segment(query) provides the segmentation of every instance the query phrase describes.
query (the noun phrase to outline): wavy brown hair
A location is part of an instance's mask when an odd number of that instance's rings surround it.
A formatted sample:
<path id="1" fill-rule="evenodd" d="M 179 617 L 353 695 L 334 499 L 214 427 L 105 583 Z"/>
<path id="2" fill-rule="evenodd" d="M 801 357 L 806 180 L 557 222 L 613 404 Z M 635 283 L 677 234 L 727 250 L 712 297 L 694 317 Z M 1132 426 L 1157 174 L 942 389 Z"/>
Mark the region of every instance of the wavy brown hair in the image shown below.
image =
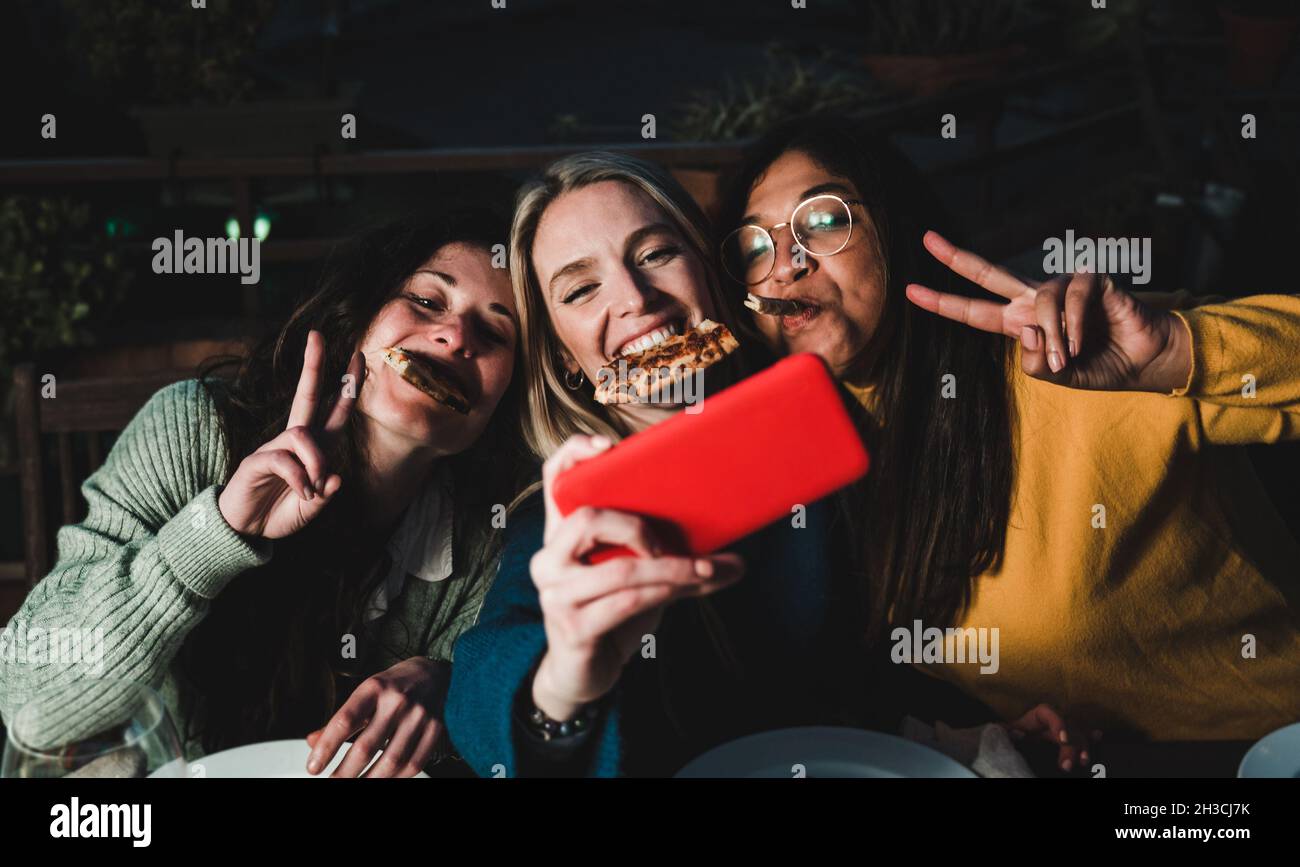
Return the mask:
<path id="1" fill-rule="evenodd" d="M 881 639 L 890 625 L 918 618 L 931 625 L 953 624 L 970 602 L 974 576 L 993 568 L 1001 559 L 1009 516 L 1014 462 L 1012 437 L 1014 409 L 1007 376 L 1008 344 L 1005 338 L 971 329 L 917 308 L 906 299 L 903 289 L 910 281 L 970 297 L 983 293 L 936 261 L 921 245 L 926 228 L 956 236 L 944 207 L 914 166 L 883 138 L 837 118 L 807 117 L 788 122 L 757 141 L 729 180 L 719 225 L 720 238 L 740 223 L 751 189 L 782 154 L 799 151 L 833 174 L 850 179 L 861 194 L 879 237 L 886 273 L 885 309 L 866 362 L 845 376 L 852 383 L 874 386 L 883 424 L 868 423 L 867 436 L 872 453 L 872 470 L 853 493 L 848 516 L 857 566 L 865 583 L 866 633 L 869 640 Z M 943 399 L 940 389 L 945 374 L 957 376 L 956 398 Z M 745 291 L 736 285 L 728 298 L 741 299 Z"/>
<path id="2" fill-rule="evenodd" d="M 257 740 L 298 737 L 324 724 L 336 708 L 334 669 L 342 634 L 368 635 L 362 613 L 382 574 L 387 528 L 372 527 L 355 492 L 367 445 L 355 413 L 326 456 L 345 483 L 321 514 L 297 534 L 275 542 L 274 558 L 265 565 L 241 574 L 214 600 L 209 614 L 189 637 L 182 651 L 182 672 L 194 696 L 205 702 L 203 713 L 186 717 L 205 720 L 199 736 L 208 752 Z M 315 289 L 296 307 L 282 327 L 240 361 L 220 360 L 205 365 L 201 379 L 217 405 L 227 450 L 227 476 L 245 457 L 284 430 L 299 376 L 308 330 L 320 331 L 324 346 L 321 382 L 334 384 L 318 403 L 318 416 L 328 412 L 353 354 L 378 312 L 439 249 L 457 241 L 488 250 L 506 240 L 506 221 L 484 212 L 461 212 L 438 217 L 409 218 L 365 232 L 337 246 L 329 255 Z M 518 443 L 518 386 L 522 356 L 517 347 L 512 382 L 480 439 L 468 452 L 444 459 L 452 474 L 455 502 L 454 563 L 473 571 L 461 577 L 484 581 L 495 565 L 495 536 L 489 523 L 493 505 L 508 503 L 527 466 Z"/>

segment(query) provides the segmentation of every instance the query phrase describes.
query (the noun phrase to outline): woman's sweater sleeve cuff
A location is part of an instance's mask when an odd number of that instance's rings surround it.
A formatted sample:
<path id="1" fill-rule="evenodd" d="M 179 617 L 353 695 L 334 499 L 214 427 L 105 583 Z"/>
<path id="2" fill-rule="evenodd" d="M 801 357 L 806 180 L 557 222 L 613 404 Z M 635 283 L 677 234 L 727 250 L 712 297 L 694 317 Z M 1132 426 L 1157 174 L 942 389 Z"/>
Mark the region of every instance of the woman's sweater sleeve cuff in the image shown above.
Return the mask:
<path id="1" fill-rule="evenodd" d="M 1180 388 L 1175 389 L 1171 394 L 1177 397 L 1195 397 L 1207 393 L 1207 379 L 1220 369 L 1220 359 L 1222 355 L 1221 336 L 1214 325 L 1213 316 L 1197 309 L 1170 311 L 1187 327 L 1192 356 L 1187 382 Z"/>
<path id="2" fill-rule="evenodd" d="M 156 539 L 162 555 L 176 578 L 189 589 L 203 598 L 212 599 L 239 573 L 267 563 L 271 555 L 271 544 L 263 540 L 252 540 L 238 533 L 226 522 L 218 507 L 219 485 L 214 485 L 201 492 L 159 530 Z"/>

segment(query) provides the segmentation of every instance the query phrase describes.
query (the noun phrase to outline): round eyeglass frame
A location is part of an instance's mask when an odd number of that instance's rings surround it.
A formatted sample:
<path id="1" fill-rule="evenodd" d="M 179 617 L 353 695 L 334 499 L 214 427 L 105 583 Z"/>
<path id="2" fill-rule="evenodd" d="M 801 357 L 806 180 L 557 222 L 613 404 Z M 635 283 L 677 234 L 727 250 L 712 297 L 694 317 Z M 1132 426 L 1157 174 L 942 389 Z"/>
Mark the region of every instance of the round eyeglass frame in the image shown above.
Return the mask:
<path id="1" fill-rule="evenodd" d="M 824 253 L 817 253 L 807 248 L 799 239 L 791 228 L 791 234 L 795 244 L 807 254 L 818 258 L 833 256 L 844 250 L 852 239 L 854 223 L 853 214 L 850 205 L 864 205 L 863 201 L 856 199 L 846 199 L 831 193 L 822 193 L 803 200 L 793 208 L 789 218 L 786 222 L 776 224 L 768 228 L 755 224 L 748 224 L 737 227 L 724 238 L 719 247 L 720 258 L 724 269 L 734 279 L 748 286 L 758 285 L 768 279 L 775 269 L 777 245 L 773 233 L 779 229 L 792 226 L 795 216 L 802 208 L 819 199 L 832 199 L 840 203 L 849 217 L 849 227 L 843 243 L 836 250 Z M 746 229 L 757 229 L 767 236 L 772 252 L 772 259 L 769 269 L 761 278 L 751 281 L 732 272 L 727 263 L 726 248 L 733 238 Z"/>

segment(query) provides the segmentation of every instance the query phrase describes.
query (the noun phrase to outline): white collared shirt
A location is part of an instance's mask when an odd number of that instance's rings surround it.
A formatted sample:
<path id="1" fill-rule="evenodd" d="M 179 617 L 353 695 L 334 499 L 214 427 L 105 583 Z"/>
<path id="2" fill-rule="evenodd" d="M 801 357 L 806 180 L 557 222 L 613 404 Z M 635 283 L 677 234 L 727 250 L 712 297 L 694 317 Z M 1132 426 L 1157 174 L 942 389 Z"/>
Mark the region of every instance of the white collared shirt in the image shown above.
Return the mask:
<path id="1" fill-rule="evenodd" d="M 399 597 L 409 576 L 428 582 L 443 581 L 453 572 L 453 506 L 448 473 L 439 465 L 414 501 L 408 506 L 387 547 L 392 564 L 386 577 L 376 588 L 365 614 L 366 622 L 375 620 L 387 612 L 390 601 Z"/>

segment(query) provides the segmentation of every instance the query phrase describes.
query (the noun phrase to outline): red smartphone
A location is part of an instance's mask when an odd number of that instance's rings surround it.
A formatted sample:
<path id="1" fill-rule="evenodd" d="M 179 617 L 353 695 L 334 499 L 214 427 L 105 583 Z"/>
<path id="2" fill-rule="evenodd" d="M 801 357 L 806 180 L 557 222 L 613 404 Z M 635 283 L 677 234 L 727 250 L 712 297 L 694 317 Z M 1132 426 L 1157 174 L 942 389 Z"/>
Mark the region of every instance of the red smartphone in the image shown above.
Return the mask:
<path id="1" fill-rule="evenodd" d="M 716 551 L 819 499 L 865 475 L 870 458 L 832 377 L 819 356 L 801 352 L 704 400 L 695 413 L 684 412 L 618 443 L 601 455 L 576 465 L 555 479 L 552 496 L 564 516 L 583 506 L 619 510 L 659 520 L 677 530 L 688 554 L 703 555 Z M 585 557 L 591 563 L 634 553 L 623 546 L 602 546 Z"/>

